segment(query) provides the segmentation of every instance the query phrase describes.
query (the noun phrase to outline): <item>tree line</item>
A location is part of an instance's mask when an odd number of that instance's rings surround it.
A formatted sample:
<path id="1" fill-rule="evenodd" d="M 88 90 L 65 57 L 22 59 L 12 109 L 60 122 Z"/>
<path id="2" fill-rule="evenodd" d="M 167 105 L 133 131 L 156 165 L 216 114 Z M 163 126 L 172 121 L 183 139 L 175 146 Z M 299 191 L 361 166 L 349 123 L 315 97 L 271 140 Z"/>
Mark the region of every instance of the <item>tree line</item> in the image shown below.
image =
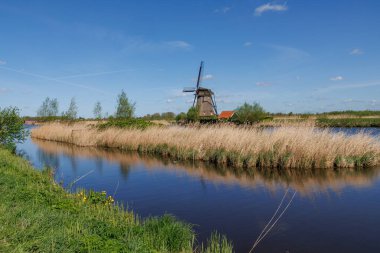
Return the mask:
<path id="1" fill-rule="evenodd" d="M 95 119 L 102 119 L 106 118 L 113 119 L 130 119 L 135 117 L 135 103 L 131 102 L 127 96 L 126 92 L 123 89 L 119 95 L 118 93 L 117 100 L 116 111 L 113 115 L 109 116 L 108 113 L 104 113 L 100 101 L 98 101 L 94 104 L 93 113 Z M 51 99 L 48 96 L 43 102 L 37 112 L 37 116 L 46 119 L 55 119 L 74 120 L 78 118 L 78 107 L 75 98 L 71 99 L 68 109 L 59 115 L 59 104 L 56 98 Z M 268 117 L 269 114 L 265 111 L 261 105 L 257 103 L 250 104 L 245 103 L 234 110 L 234 114 L 232 118 L 227 120 L 240 124 L 247 124 L 258 122 Z M 195 107 L 191 107 L 186 113 L 182 112 L 176 115 L 174 112 L 168 112 L 148 114 L 140 118 L 147 120 L 164 120 L 171 121 L 175 120 L 178 122 L 198 122 L 203 120 L 199 115 L 199 110 Z M 216 121 L 217 117 L 216 116 L 210 120 Z"/>
<path id="2" fill-rule="evenodd" d="M 37 117 L 48 119 L 56 119 L 58 118 L 70 120 L 74 120 L 78 118 L 78 107 L 74 96 L 71 100 L 68 109 L 64 111 L 59 114 L 59 104 L 57 98 L 50 99 L 50 97 L 46 97 L 42 104 L 37 111 Z M 117 97 L 117 103 L 115 115 L 110 117 L 129 119 L 134 117 L 135 109 L 135 103 L 133 103 L 128 99 L 127 95 L 123 89 Z M 103 113 L 103 109 L 99 100 L 94 104 L 93 113 L 95 119 L 99 119 L 108 118 L 108 113 Z"/>

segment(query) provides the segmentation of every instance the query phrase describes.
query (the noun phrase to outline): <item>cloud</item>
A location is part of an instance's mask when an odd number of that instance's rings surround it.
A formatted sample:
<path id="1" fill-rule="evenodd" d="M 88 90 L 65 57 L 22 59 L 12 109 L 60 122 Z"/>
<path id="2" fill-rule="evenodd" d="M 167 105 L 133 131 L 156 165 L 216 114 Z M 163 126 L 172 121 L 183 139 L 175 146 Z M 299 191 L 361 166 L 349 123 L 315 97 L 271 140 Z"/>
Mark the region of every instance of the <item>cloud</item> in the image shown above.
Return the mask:
<path id="1" fill-rule="evenodd" d="M 231 7 L 226 6 L 218 9 L 216 9 L 214 11 L 214 13 L 223 13 L 224 14 L 231 10 Z"/>
<path id="2" fill-rule="evenodd" d="M 203 80 L 208 80 L 213 79 L 213 75 L 211 74 L 207 74 L 203 76 L 202 79 Z"/>
<path id="3" fill-rule="evenodd" d="M 295 60 L 300 61 L 298 60 L 303 60 L 310 56 L 310 54 L 309 53 L 297 48 L 286 46 L 269 44 L 265 46 L 267 46 L 275 50 L 279 53 L 279 56 L 280 60 L 284 60 L 288 61 L 291 60 Z"/>
<path id="4" fill-rule="evenodd" d="M 246 41 L 243 45 L 244 47 L 248 47 L 252 46 L 252 42 L 247 41 L 247 43 Z"/>
<path id="5" fill-rule="evenodd" d="M 129 38 L 124 44 L 124 46 L 122 50 L 123 53 L 131 54 L 142 53 L 147 53 L 166 52 L 176 50 L 189 50 L 193 49 L 191 44 L 187 42 L 182 40 L 164 41 L 159 42 L 149 41 L 145 41 L 144 39 L 140 38 Z"/>
<path id="6" fill-rule="evenodd" d="M 316 93 L 322 93 L 331 92 L 336 90 L 340 90 L 353 89 L 371 87 L 376 86 L 380 86 L 380 80 L 375 81 L 363 83 L 350 84 L 342 85 L 334 85 L 328 86 L 324 88 L 318 89 L 317 88 Z"/>
<path id="7" fill-rule="evenodd" d="M 281 5 L 277 4 L 268 3 L 263 5 L 262 5 L 256 8 L 254 12 L 255 17 L 256 16 L 260 16 L 264 13 L 269 11 L 278 12 L 286 11 L 289 8 L 285 5 Z"/>
<path id="8" fill-rule="evenodd" d="M 172 99 L 168 99 L 167 98 L 166 103 L 172 103 L 174 101 Z"/>
<path id="9" fill-rule="evenodd" d="M 257 81 L 256 86 L 263 87 L 273 86 L 272 85 L 272 84 L 268 82 L 258 82 Z"/>
<path id="10" fill-rule="evenodd" d="M 163 43 L 170 47 L 174 48 L 185 49 L 190 49 L 192 47 L 188 42 L 180 40 L 176 40 L 178 41 L 167 41 Z"/>
<path id="11" fill-rule="evenodd" d="M 333 81 L 342 81 L 344 78 L 343 77 L 339 75 L 340 76 L 331 77 L 330 80 Z"/>
<path id="12" fill-rule="evenodd" d="M 357 48 L 355 48 L 351 50 L 349 54 L 352 55 L 361 55 L 365 53 L 361 50 L 362 49 Z"/>
<path id="13" fill-rule="evenodd" d="M 6 63 L 6 61 L 0 59 L 0 65 L 5 65 Z"/>

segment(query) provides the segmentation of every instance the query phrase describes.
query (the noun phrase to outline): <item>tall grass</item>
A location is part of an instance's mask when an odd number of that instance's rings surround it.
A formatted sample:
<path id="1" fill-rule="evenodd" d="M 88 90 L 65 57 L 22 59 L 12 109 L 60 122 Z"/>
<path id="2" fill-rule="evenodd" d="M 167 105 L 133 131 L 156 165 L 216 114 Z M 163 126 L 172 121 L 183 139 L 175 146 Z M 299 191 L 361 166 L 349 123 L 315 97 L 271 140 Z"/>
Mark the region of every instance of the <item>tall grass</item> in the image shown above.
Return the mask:
<path id="1" fill-rule="evenodd" d="M 303 126 L 281 127 L 268 130 L 256 128 L 226 126 L 172 127 L 151 127 L 144 130 L 136 129 L 126 129 L 110 128 L 100 131 L 95 127 L 86 126 L 82 124 L 69 125 L 53 123 L 32 130 L 31 137 L 47 140 L 71 143 L 80 146 L 94 146 L 115 148 L 138 151 L 144 153 L 153 153 L 179 160 L 198 160 L 207 161 L 217 164 L 224 164 L 235 167 L 256 168 L 270 167 L 275 168 L 340 168 L 349 167 L 367 167 L 376 165 L 380 163 L 380 140 L 364 133 L 348 136 L 343 133 L 333 133 L 327 129 L 322 130 L 309 126 Z"/>
<path id="2" fill-rule="evenodd" d="M 232 246 L 226 239 L 220 240 L 213 235 L 210 239 L 212 243 L 205 248 L 195 245 L 195 236 L 190 225 L 179 221 L 169 215 L 158 218 L 141 219 L 132 212 L 124 210 L 122 206 L 112 204 L 112 198 L 106 196 L 106 193 L 86 192 L 82 191 L 77 194 L 67 192 L 53 181 L 50 169 L 40 172 L 32 168 L 28 162 L 0 148 L 0 252 L 195 252 L 222 252 L 213 250 L 216 244 L 226 252 L 232 252 Z"/>

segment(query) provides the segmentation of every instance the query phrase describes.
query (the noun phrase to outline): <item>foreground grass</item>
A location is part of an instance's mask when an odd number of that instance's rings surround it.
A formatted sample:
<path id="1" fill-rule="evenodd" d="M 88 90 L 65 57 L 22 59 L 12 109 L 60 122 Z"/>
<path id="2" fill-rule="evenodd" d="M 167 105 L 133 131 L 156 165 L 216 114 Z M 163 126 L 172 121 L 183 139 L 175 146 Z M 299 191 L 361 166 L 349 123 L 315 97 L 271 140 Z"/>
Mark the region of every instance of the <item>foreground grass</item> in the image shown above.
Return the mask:
<path id="1" fill-rule="evenodd" d="M 217 164 L 226 164 L 233 167 L 256 168 L 270 167 L 275 168 L 327 168 L 368 167 L 380 164 L 380 140 L 363 133 L 350 136 L 340 133 L 333 133 L 326 129 L 322 130 L 307 126 L 274 128 L 270 131 L 256 128 L 249 128 L 226 126 L 178 127 L 150 127 L 144 130 L 131 128 L 127 129 L 113 128 L 108 128 L 102 131 L 82 124 L 67 125 L 63 124 L 48 124 L 32 130 L 32 137 L 40 139 L 70 143 L 80 146 L 92 146 L 116 148 L 127 150 L 134 150 L 143 153 L 152 153 L 179 160 L 196 160 L 207 161 Z"/>
<path id="2" fill-rule="evenodd" d="M 43 172 L 36 171 L 24 159 L 14 156 L 6 150 L 0 149 L 0 252 L 194 252 L 232 252 L 232 248 L 225 238 L 214 234 L 206 247 L 199 246 L 196 250 L 194 235 L 191 226 L 179 221 L 168 215 L 158 218 L 140 219 L 131 212 L 124 211 L 122 207 L 114 205 L 111 197 L 107 197 L 106 193 L 86 192 L 82 191 L 76 194 L 72 194 L 67 192 L 53 181 L 51 171 L 47 170 Z"/>

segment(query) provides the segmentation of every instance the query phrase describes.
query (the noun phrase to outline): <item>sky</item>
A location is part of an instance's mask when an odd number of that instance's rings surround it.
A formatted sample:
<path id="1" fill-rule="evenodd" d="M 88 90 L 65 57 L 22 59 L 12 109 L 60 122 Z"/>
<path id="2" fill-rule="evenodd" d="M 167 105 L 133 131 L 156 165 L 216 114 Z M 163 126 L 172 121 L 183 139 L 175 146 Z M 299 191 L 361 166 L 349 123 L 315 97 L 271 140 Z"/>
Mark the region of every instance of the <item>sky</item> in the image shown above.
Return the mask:
<path id="1" fill-rule="evenodd" d="M 202 59 L 205 63 L 202 86 L 212 89 L 215 93 L 218 111 L 234 109 L 245 102 L 258 102 L 269 112 L 284 112 L 309 113 L 339 110 L 380 110 L 380 0 L 315 1 L 295 0 L 282 1 L 240 0 L 186 0 L 86 1 L 36 1 L 2 0 L 0 4 L 0 107 L 17 106 L 23 115 L 34 116 L 45 97 L 58 98 L 60 111 L 66 111 L 72 97 L 76 99 L 81 117 L 92 117 L 95 103 L 100 100 L 104 113 L 111 115 L 115 112 L 117 95 L 124 89 L 131 101 L 136 102 L 136 116 L 171 111 L 177 113 L 188 110 L 193 100 L 192 94 L 182 92 L 182 88 L 195 86 L 199 65 Z"/>

